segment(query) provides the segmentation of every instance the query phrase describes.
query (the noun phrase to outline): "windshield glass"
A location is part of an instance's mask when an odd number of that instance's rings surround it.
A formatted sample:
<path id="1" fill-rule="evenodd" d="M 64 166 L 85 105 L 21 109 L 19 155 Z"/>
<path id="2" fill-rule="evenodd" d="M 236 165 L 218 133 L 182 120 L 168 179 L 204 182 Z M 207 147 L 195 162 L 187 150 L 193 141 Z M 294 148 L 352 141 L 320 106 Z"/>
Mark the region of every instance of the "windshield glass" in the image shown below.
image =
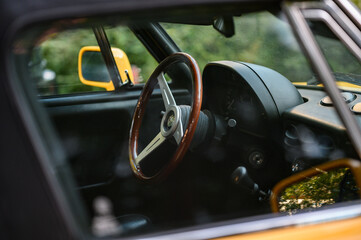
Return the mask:
<path id="1" fill-rule="evenodd" d="M 196 57 L 202 69 L 209 61 L 228 60 L 238 61 L 257 64 L 268 67 L 277 71 L 286 77 L 292 82 L 299 85 L 316 85 L 321 86 L 320 82 L 309 67 L 307 61 L 300 48 L 284 16 L 280 15 L 276 16 L 268 12 L 245 14 L 240 17 L 234 17 L 235 35 L 229 38 L 227 38 L 220 34 L 211 26 L 187 25 L 163 23 L 162 25 L 180 47 L 182 51 L 188 52 Z M 354 90 L 358 90 L 361 85 L 361 67 L 359 62 L 331 31 L 323 24 L 317 23 L 310 23 L 310 27 L 314 30 L 315 37 L 329 64 L 340 87 L 350 87 Z"/>
<path id="2" fill-rule="evenodd" d="M 167 23 L 162 25 L 173 39 L 179 46 L 182 51 L 188 52 L 196 57 L 201 69 L 210 61 L 227 60 L 231 60 L 252 63 L 268 67 L 277 71 L 288 78 L 291 82 L 306 82 L 312 79 L 312 72 L 294 37 L 290 28 L 283 15 L 275 16 L 268 12 L 245 14 L 240 17 L 234 17 L 235 31 L 235 35 L 229 38 L 225 37 L 219 33 L 211 26 L 171 24 Z"/>
<path id="3" fill-rule="evenodd" d="M 361 67 L 360 63 L 354 55 L 350 51 L 340 40 L 339 38 L 335 36 L 329 28 L 322 22 L 310 21 L 309 25 L 312 30 L 316 40 L 328 63 L 333 73 L 338 85 L 342 88 L 348 88 L 352 90 L 359 90 L 361 83 Z M 308 82 L 309 86 L 321 83 L 315 79 L 313 79 Z"/>

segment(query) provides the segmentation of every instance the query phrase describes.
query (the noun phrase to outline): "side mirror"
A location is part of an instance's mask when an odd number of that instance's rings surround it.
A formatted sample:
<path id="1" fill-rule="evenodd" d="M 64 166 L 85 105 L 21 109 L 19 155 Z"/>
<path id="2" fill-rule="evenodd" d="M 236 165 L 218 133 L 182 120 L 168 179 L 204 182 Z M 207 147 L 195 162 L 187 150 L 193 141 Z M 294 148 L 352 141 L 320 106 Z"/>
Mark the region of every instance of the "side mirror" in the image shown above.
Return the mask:
<path id="1" fill-rule="evenodd" d="M 360 190 L 361 184 L 361 162 L 357 160 L 345 159 L 341 159 L 339 160 L 331 161 L 311 168 L 293 175 L 277 183 L 273 189 L 270 201 L 271 207 L 273 212 L 288 212 L 291 214 L 303 209 L 310 208 L 317 208 L 339 202 L 349 201 L 361 198 L 361 194 Z"/>
<path id="2" fill-rule="evenodd" d="M 80 51 L 78 57 L 78 72 L 79 78 L 82 83 L 86 85 L 104 88 L 108 91 L 114 90 L 114 86 L 111 80 L 105 63 L 103 58 L 99 47 L 95 46 L 84 46 Z M 129 78 L 133 83 L 133 75 L 130 63 L 126 54 L 121 49 L 117 48 L 112 48 L 112 52 L 121 77 L 123 83 Z"/>

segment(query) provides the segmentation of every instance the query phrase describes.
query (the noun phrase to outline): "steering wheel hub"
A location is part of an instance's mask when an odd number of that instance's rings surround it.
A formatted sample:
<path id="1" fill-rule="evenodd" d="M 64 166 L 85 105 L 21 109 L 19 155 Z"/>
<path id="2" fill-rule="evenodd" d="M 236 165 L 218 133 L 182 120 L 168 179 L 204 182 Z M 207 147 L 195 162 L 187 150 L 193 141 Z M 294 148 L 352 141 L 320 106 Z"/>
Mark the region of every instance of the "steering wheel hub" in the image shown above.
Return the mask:
<path id="1" fill-rule="evenodd" d="M 173 135 L 177 129 L 179 122 L 181 118 L 181 112 L 178 106 L 171 106 L 166 112 L 163 117 L 162 119 L 161 126 L 161 132 L 164 137 L 168 137 Z"/>

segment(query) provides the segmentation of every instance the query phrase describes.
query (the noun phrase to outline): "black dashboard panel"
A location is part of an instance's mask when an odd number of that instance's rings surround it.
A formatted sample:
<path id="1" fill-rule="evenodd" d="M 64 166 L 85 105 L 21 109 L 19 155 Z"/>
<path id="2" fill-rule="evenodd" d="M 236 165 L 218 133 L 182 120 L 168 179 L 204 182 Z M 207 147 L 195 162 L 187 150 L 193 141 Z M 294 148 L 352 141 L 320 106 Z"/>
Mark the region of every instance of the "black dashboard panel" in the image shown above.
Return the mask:
<path id="1" fill-rule="evenodd" d="M 269 189 L 282 178 L 290 174 L 289 164 L 285 163 L 283 144 L 283 129 L 281 117 L 285 110 L 303 103 L 303 99 L 293 84 L 282 75 L 268 68 L 252 64 L 230 61 L 221 61 L 208 64 L 203 71 L 204 95 L 203 109 L 209 110 L 214 116 L 217 123 L 216 136 L 218 143 L 211 145 L 210 149 L 224 148 L 223 159 L 227 159 L 230 166 L 234 169 L 239 166 L 246 167 L 250 176 L 259 184 L 262 189 Z M 207 157 L 214 162 L 221 160 L 216 158 L 217 153 Z M 224 130 L 219 130 L 220 126 L 224 126 Z"/>
<path id="2" fill-rule="evenodd" d="M 336 134 L 346 134 L 346 130 L 339 117 L 335 109 L 332 105 L 326 94 L 322 88 L 314 87 L 298 87 L 298 90 L 304 99 L 305 101 L 304 103 L 291 108 L 284 112 L 284 119 L 292 120 L 332 132 Z M 341 93 L 350 109 L 352 111 L 354 106 L 361 103 L 361 93 L 345 92 Z M 361 115 L 358 113 L 354 113 L 357 121 L 361 123 Z"/>
<path id="3" fill-rule="evenodd" d="M 345 157 L 352 158 L 358 158 L 358 157 L 349 139 L 345 128 L 337 114 L 335 108 L 330 104 L 326 104 L 321 100 L 327 100 L 326 93 L 320 88 L 307 87 L 298 89 L 305 101 L 304 103 L 289 109 L 284 112 L 282 121 L 284 125 L 284 142 L 286 147 L 286 151 L 293 151 L 293 155 L 298 158 L 297 162 L 302 165 L 307 164 L 300 168 L 305 168 L 309 165 L 314 165 L 326 161 Z M 351 96 L 347 103 L 351 110 L 356 103 L 361 102 L 361 95 L 356 93 L 346 93 Z M 355 115 L 358 121 L 361 120 L 359 115 Z M 294 163 L 295 159 L 288 159 L 290 161 Z M 312 146 L 318 146 L 313 150 Z"/>
<path id="4" fill-rule="evenodd" d="M 266 137 L 280 122 L 280 117 L 285 110 L 291 107 L 301 104 L 303 101 L 298 91 L 290 82 L 290 81 L 280 74 L 268 68 L 253 64 L 230 61 L 221 61 L 211 63 L 206 66 L 203 74 L 205 107 L 215 114 L 220 115 L 227 121 L 233 119 L 239 130 L 255 136 Z"/>
<path id="5" fill-rule="evenodd" d="M 300 93 L 305 100 L 304 103 L 291 108 L 284 112 L 283 117 L 286 120 L 291 120 L 321 129 L 322 129 L 336 133 L 341 134 L 345 133 L 345 128 L 342 123 L 337 114 L 336 110 L 331 106 L 325 106 L 321 104 L 321 100 L 326 97 L 326 93 L 322 90 L 318 89 L 299 89 Z"/>
<path id="6" fill-rule="evenodd" d="M 295 86 L 290 81 L 280 74 L 268 68 L 252 64 L 232 61 L 220 61 L 208 64 L 205 68 L 203 73 L 204 89 L 204 103 L 203 107 L 211 111 L 214 115 L 218 122 L 222 122 L 226 129 L 222 138 L 226 146 L 232 146 L 227 149 L 231 156 L 242 155 L 237 162 L 251 170 L 258 171 L 254 165 L 248 164 L 252 155 L 256 153 L 265 156 L 265 160 L 273 163 L 261 167 L 273 169 L 273 175 L 282 171 L 275 169 L 288 165 L 288 171 L 299 171 L 323 162 L 344 157 L 358 158 L 349 140 L 345 129 L 336 112 L 322 88 L 309 86 Z M 351 110 L 356 103 L 361 103 L 361 95 L 356 93 L 343 93 Z M 361 122 L 361 115 L 356 115 L 358 121 Z"/>

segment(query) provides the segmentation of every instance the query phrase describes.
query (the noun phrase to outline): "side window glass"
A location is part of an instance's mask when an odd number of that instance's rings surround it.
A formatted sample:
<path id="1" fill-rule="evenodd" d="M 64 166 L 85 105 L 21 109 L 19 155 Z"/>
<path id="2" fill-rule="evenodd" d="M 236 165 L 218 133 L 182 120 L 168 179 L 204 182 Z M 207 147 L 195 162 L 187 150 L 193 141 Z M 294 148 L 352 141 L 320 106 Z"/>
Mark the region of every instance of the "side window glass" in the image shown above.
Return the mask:
<path id="1" fill-rule="evenodd" d="M 309 25 L 319 46 L 332 70 L 334 76 L 337 82 L 338 86 L 343 87 L 351 87 L 352 90 L 359 91 L 361 84 L 361 67 L 360 63 L 356 57 L 352 53 L 349 49 L 332 31 L 324 22 L 318 21 L 309 21 Z M 319 84 L 320 82 L 316 81 L 311 84 Z"/>
<path id="2" fill-rule="evenodd" d="M 80 50 L 84 47 L 98 47 L 97 41 L 91 28 L 87 29 L 74 29 L 61 32 L 57 32 L 44 39 L 40 40 L 39 42 L 33 49 L 29 63 L 30 73 L 37 91 L 40 96 L 46 96 L 68 94 L 72 94 L 97 91 L 110 91 L 114 88 L 106 87 L 100 87 L 96 85 L 89 85 L 80 79 L 78 71 L 78 57 Z M 134 84 L 140 84 L 145 82 L 156 65 L 156 61 L 154 59 L 136 37 L 126 26 L 112 28 L 105 28 L 111 47 L 121 49 L 128 57 L 132 71 Z M 104 61 L 101 57 L 99 63 L 104 64 L 100 69 L 106 69 Z"/>

